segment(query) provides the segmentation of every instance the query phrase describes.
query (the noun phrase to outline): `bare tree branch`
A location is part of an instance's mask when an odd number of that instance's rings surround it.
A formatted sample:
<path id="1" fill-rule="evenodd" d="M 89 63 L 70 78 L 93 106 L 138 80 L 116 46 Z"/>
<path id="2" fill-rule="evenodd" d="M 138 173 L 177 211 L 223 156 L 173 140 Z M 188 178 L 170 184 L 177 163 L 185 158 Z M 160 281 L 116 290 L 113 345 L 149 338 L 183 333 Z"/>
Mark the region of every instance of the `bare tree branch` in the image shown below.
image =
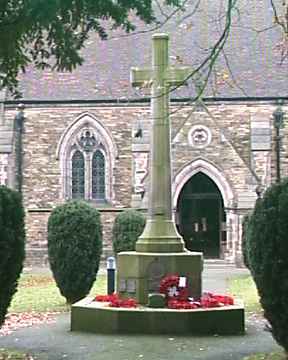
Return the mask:
<path id="1" fill-rule="evenodd" d="M 286 10 L 286 15 L 285 13 L 283 17 L 284 19 L 285 20 L 281 20 L 277 9 L 275 3 L 274 5 L 274 0 L 270 0 L 270 3 L 272 7 L 274 15 L 274 22 L 280 26 L 283 30 L 285 34 L 288 34 L 288 4 Z M 283 7 L 285 4 L 286 3 L 283 3 Z M 285 22 L 286 20 L 286 24 Z"/>
<path id="2" fill-rule="evenodd" d="M 202 84 L 199 88 L 198 92 L 192 101 L 196 101 L 201 98 L 205 90 L 212 71 L 213 67 L 227 40 L 231 29 L 232 13 L 236 3 L 237 3 L 237 0 L 228 0 L 228 3 L 226 13 L 226 21 L 224 29 L 221 35 L 211 50 L 209 55 L 191 72 L 181 84 L 171 88 L 165 95 L 169 93 L 174 91 L 185 84 L 188 80 L 196 76 L 196 75 L 201 78 L 201 74 L 203 77 Z M 203 76 L 203 72 L 207 73 Z M 163 94 L 162 94 L 158 96 L 163 96 Z"/>
<path id="3" fill-rule="evenodd" d="M 187 19 L 192 17 L 194 14 L 195 16 L 195 14 L 199 8 L 201 3 L 201 0 L 198 0 L 195 5 L 191 12 L 182 17 L 180 21 L 177 23 L 182 23 L 187 20 Z"/>
<path id="4" fill-rule="evenodd" d="M 227 55 L 225 51 L 225 49 L 223 49 L 222 52 L 223 57 L 225 61 L 226 66 L 231 78 L 233 83 L 243 94 L 244 95 L 248 97 L 248 94 L 243 87 L 238 84 L 237 79 L 236 79 L 230 66 L 229 60 Z"/>
<path id="5" fill-rule="evenodd" d="M 184 0 L 183 3 L 170 13 L 169 15 L 165 14 L 165 19 L 157 24 L 157 25 L 151 28 L 142 30 L 135 31 L 127 34 L 116 35 L 114 36 L 109 36 L 108 40 L 124 38 L 138 35 L 150 33 L 160 29 L 166 24 L 180 11 L 182 11 L 182 10 L 189 1 L 190 0 Z"/>

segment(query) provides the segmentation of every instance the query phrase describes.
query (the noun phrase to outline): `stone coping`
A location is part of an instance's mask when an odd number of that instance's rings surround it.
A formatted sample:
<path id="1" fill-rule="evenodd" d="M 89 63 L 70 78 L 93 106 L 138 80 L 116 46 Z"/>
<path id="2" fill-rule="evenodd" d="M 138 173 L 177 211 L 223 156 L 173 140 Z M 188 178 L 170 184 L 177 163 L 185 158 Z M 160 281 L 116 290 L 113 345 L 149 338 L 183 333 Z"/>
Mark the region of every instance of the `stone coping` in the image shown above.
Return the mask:
<path id="1" fill-rule="evenodd" d="M 156 257 L 169 257 L 180 256 L 178 257 L 186 256 L 191 257 L 191 255 L 195 256 L 195 258 L 202 259 L 202 252 L 193 251 L 187 250 L 186 247 L 183 251 L 179 252 L 159 252 L 161 253 L 154 251 L 156 252 L 144 252 L 128 251 L 124 251 L 117 254 L 132 256 L 134 257 L 136 253 L 141 256 Z"/>
<path id="2" fill-rule="evenodd" d="M 144 306 L 140 306 L 136 308 L 117 308 L 107 307 L 108 303 L 93 301 L 93 298 L 86 298 L 72 305 L 71 312 L 71 331 L 80 331 L 96 333 L 127 333 L 150 334 L 195 334 L 199 335 L 218 334 L 229 335 L 244 334 L 245 330 L 245 316 L 243 302 L 237 298 L 235 305 L 227 306 L 216 308 L 183 309 L 179 310 L 164 308 L 149 308 Z"/>
<path id="3" fill-rule="evenodd" d="M 228 307 L 229 310 L 243 308 L 244 306 L 242 300 L 238 299 L 235 300 L 235 304 L 233 305 L 219 307 L 209 308 L 185 309 L 176 309 L 178 310 L 167 308 L 152 308 L 142 305 L 138 304 L 136 308 L 125 308 L 109 307 L 108 302 L 104 302 L 94 301 L 92 297 L 87 297 L 83 299 L 72 305 L 72 308 L 81 307 L 83 306 L 87 308 L 96 309 L 104 309 L 109 311 L 126 312 L 158 312 L 198 312 L 204 312 L 215 311 L 216 308 L 219 311 L 226 311 Z"/>

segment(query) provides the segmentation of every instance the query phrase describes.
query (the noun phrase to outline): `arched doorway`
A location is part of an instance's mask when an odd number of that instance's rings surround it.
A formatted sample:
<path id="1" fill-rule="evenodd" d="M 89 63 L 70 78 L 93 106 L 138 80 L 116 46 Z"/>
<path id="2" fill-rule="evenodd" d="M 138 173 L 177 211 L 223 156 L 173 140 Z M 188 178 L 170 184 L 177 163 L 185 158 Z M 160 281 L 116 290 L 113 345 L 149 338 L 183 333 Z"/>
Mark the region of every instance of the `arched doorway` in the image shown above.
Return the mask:
<path id="1" fill-rule="evenodd" d="M 215 182 L 202 172 L 198 172 L 188 180 L 182 189 L 177 201 L 177 227 L 184 240 L 187 249 L 193 251 L 202 251 L 206 258 L 221 258 L 221 244 L 226 242 L 226 235 L 223 224 L 226 222 L 222 196 Z"/>

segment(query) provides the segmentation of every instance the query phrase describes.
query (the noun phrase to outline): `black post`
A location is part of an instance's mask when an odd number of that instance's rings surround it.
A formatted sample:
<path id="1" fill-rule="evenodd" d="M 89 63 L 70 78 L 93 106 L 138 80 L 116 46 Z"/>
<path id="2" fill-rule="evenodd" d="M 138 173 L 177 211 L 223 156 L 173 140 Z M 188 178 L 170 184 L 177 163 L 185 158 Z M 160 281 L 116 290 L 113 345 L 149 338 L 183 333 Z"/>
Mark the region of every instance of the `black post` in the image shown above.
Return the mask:
<path id="1" fill-rule="evenodd" d="M 16 142 L 15 146 L 16 158 L 16 173 L 17 189 L 20 193 L 22 192 L 23 176 L 23 144 L 22 139 L 23 135 L 24 119 L 25 121 L 24 112 L 25 107 L 23 104 L 19 104 L 18 107 L 18 111 L 15 117 Z"/>
<path id="2" fill-rule="evenodd" d="M 281 180 L 281 176 L 280 159 L 280 146 L 281 142 L 280 131 L 279 127 L 276 127 L 276 181 L 278 184 Z"/>
<path id="3" fill-rule="evenodd" d="M 274 122 L 274 126 L 276 130 L 276 177 L 276 181 L 278 184 L 281 180 L 281 160 L 280 156 L 281 144 L 280 127 L 281 129 L 283 126 L 284 113 L 282 109 L 282 101 L 278 100 L 280 101 L 277 101 L 277 107 L 273 113 Z"/>
<path id="4" fill-rule="evenodd" d="M 112 256 L 107 258 L 107 294 L 110 295 L 114 293 L 115 289 L 115 267 L 116 269 L 115 262 L 115 258 Z"/>

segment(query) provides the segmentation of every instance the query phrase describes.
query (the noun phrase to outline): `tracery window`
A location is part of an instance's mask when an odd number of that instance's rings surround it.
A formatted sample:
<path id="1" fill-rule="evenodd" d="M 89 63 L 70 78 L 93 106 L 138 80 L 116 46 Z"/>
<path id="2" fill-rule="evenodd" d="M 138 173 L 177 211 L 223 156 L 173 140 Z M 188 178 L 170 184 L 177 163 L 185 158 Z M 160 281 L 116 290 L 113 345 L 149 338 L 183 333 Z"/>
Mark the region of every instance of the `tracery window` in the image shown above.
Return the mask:
<path id="1" fill-rule="evenodd" d="M 115 166 L 115 158 L 117 158 L 117 149 L 111 134 L 105 126 L 92 115 L 85 113 L 76 118 L 64 131 L 59 141 L 57 149 L 57 157 L 60 161 L 61 175 L 60 181 L 61 191 L 61 198 L 66 200 L 73 198 L 82 199 L 95 202 L 98 205 L 109 203 L 113 203 L 115 198 L 113 170 Z"/>
<path id="2" fill-rule="evenodd" d="M 72 197 L 73 199 L 78 198 L 84 198 L 85 196 L 85 162 L 83 154 L 82 152 L 78 150 L 73 154 L 72 159 Z"/>
<path id="3" fill-rule="evenodd" d="M 104 156 L 100 150 L 96 150 L 93 155 L 92 162 L 92 198 L 97 200 L 101 200 L 105 199 L 105 160 Z"/>
<path id="4" fill-rule="evenodd" d="M 105 158 L 105 148 L 96 132 L 89 128 L 85 128 L 80 133 L 71 147 L 71 194 L 73 199 L 78 198 L 89 200 L 95 200 L 98 202 L 103 202 L 106 200 L 105 189 L 105 179 L 106 175 Z"/>

